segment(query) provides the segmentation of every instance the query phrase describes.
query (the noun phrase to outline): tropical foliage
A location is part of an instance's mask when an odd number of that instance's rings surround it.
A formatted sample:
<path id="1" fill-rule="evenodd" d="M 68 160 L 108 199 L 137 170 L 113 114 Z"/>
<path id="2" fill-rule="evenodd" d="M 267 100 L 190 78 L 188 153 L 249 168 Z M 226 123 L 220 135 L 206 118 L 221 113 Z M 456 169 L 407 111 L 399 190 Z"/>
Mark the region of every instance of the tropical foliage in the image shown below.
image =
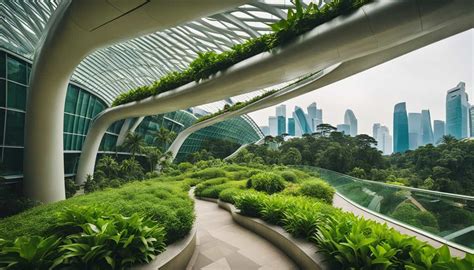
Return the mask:
<path id="1" fill-rule="evenodd" d="M 279 143 L 279 147 L 275 149 L 271 143 L 275 139 L 270 137 L 265 145 L 250 145 L 245 149 L 239 152 L 232 160 L 237 163 L 252 163 L 298 165 L 308 165 L 327 169 L 365 179 L 391 183 L 447 192 L 470 195 L 474 193 L 474 140 L 458 140 L 448 137 L 440 144 L 436 146 L 429 144 L 412 151 L 384 156 L 375 147 L 377 142 L 371 137 L 364 134 L 352 137 L 330 130 L 324 134 L 305 135 L 301 138 L 294 138 Z"/>
<path id="2" fill-rule="evenodd" d="M 226 51 L 219 54 L 212 52 L 205 52 L 199 53 L 197 58 L 190 64 L 188 68 L 181 72 L 172 72 L 164 76 L 159 80 L 149 86 L 143 86 L 122 94 L 117 97 L 113 103 L 113 107 L 130 102 L 137 101 L 171 90 L 191 82 L 206 79 L 211 75 L 223 70 L 239 62 L 258 54 L 288 43 L 298 36 L 309 31 L 315 27 L 331 20 L 340 15 L 347 14 L 370 2 L 370 0 L 343 0 L 333 1 L 325 5 L 320 9 L 314 4 L 308 5 L 306 9 L 302 6 L 300 0 L 295 0 L 296 11 L 290 9 L 288 13 L 287 19 L 282 20 L 272 26 L 273 33 L 263 35 L 259 37 L 247 40 L 244 44 L 237 44 L 232 47 L 230 51 Z"/>
<path id="3" fill-rule="evenodd" d="M 264 166 L 254 164 L 248 167 L 241 165 L 236 167 L 225 165 L 220 166 L 226 176 L 207 180 L 199 185 L 199 196 L 215 198 L 217 194 L 220 199 L 234 204 L 239 209 L 241 214 L 253 217 L 259 217 L 271 224 L 282 226 L 285 230 L 294 236 L 305 239 L 313 243 L 325 254 L 335 269 L 467 269 L 472 269 L 474 265 L 474 256 L 468 253 L 464 259 L 451 256 L 449 249 L 445 246 L 438 249 L 416 239 L 402 234 L 386 225 L 359 217 L 332 207 L 325 198 L 332 197 L 335 191 L 307 173 L 279 166 Z M 290 171 L 298 177 L 297 183 L 285 183 L 285 190 L 271 195 L 251 189 L 247 189 L 240 184 L 247 178 L 252 177 L 248 172 L 257 170 L 257 175 L 269 170 L 281 175 L 284 171 Z M 407 207 L 402 203 L 397 211 L 400 215 Z M 426 216 L 426 222 L 436 222 Z M 322 195 L 317 193 L 329 189 Z M 238 187 L 229 185 L 235 182 Z M 228 186 L 227 190 L 221 187 Z M 238 178 L 234 181 L 231 177 Z"/>
<path id="4" fill-rule="evenodd" d="M 84 269 L 125 269 L 134 264 L 148 262 L 164 249 L 166 245 L 184 237 L 190 230 L 194 221 L 193 203 L 186 193 L 186 187 L 180 183 L 164 183 L 154 180 L 139 182 L 133 182 L 116 189 L 110 189 L 72 198 L 61 202 L 40 206 L 0 221 L 0 258 L 0 268 L 17 269 L 53 269 L 57 268 Z"/>

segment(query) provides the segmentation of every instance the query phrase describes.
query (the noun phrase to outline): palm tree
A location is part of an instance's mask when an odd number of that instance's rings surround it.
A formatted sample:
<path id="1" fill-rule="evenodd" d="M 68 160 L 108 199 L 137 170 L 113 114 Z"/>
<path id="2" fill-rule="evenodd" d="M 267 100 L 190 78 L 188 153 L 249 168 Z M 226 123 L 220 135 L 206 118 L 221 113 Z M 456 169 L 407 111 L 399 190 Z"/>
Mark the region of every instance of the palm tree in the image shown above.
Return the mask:
<path id="1" fill-rule="evenodd" d="M 145 143 L 143 137 L 137 133 L 130 133 L 132 132 L 128 133 L 123 144 L 123 148 L 128 150 L 132 155 L 133 159 L 137 153 L 141 153 L 143 149 Z"/>
<path id="2" fill-rule="evenodd" d="M 162 155 L 163 155 L 161 150 L 155 147 L 148 147 L 144 148 L 144 153 L 146 154 L 150 167 L 150 171 L 152 172 L 155 170 L 156 166 L 162 157 Z"/>
<path id="3" fill-rule="evenodd" d="M 176 135 L 176 133 L 162 126 L 161 128 L 154 133 L 155 139 L 154 137 L 154 141 L 158 141 L 158 145 L 162 147 L 166 152 L 167 149 L 169 144 L 175 139 Z"/>
<path id="4" fill-rule="evenodd" d="M 96 171 L 102 171 L 106 176 L 108 178 L 112 179 L 117 177 L 118 176 L 120 167 L 116 160 L 110 156 L 106 155 L 99 160 L 96 167 Z"/>

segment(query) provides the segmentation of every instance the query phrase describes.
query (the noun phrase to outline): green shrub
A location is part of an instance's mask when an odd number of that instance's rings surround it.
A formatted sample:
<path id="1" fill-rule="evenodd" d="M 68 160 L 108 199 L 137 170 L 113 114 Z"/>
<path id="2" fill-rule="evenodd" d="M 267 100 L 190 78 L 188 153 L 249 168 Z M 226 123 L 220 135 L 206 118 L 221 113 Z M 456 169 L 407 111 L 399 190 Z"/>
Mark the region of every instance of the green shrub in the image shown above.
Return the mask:
<path id="1" fill-rule="evenodd" d="M 299 196 L 301 195 L 300 190 L 301 185 L 300 184 L 288 183 L 285 188 L 281 193 L 282 195 L 293 196 Z"/>
<path id="2" fill-rule="evenodd" d="M 66 198 L 69 198 L 74 196 L 77 191 L 77 186 L 75 184 L 74 180 L 69 178 L 65 180 L 65 184 Z"/>
<path id="3" fill-rule="evenodd" d="M 292 208 L 292 202 L 291 198 L 284 196 L 274 195 L 269 197 L 265 200 L 264 200 L 262 204 L 262 208 L 260 212 L 262 219 L 272 224 L 279 225 L 284 225 L 285 212 L 290 208 Z"/>
<path id="4" fill-rule="evenodd" d="M 244 192 L 242 189 L 236 188 L 228 188 L 226 189 L 225 189 L 219 193 L 219 199 L 222 201 L 233 204 L 235 203 L 235 198 Z"/>
<path id="5" fill-rule="evenodd" d="M 278 175 L 273 173 L 263 172 L 264 173 L 259 173 L 255 175 L 250 178 L 250 184 L 247 184 L 248 187 L 249 185 L 256 190 L 266 192 L 267 194 L 271 194 L 282 191 L 285 187 L 285 185 L 284 181 L 282 177 Z"/>
<path id="6" fill-rule="evenodd" d="M 255 192 L 246 192 L 238 196 L 234 197 L 235 202 L 235 206 L 239 209 L 242 214 L 247 216 L 256 217 L 260 216 L 260 212 L 262 209 L 264 201 L 267 198 L 264 194 Z"/>
<path id="7" fill-rule="evenodd" d="M 80 228 L 79 232 L 73 234 L 67 235 L 64 242 L 61 246 L 60 250 L 62 254 L 59 258 L 62 264 L 69 265 L 82 269 L 97 268 L 101 269 L 110 268 L 116 268 L 120 269 L 127 268 L 134 264 L 150 262 L 156 255 L 165 249 L 165 233 L 163 227 L 159 227 L 157 223 L 137 214 L 127 217 L 121 215 L 101 216 L 93 215 L 85 218 L 87 222 L 82 223 L 75 217 L 82 214 L 85 209 L 78 208 L 66 210 L 67 214 L 63 215 L 62 224 L 62 228 L 67 225 Z M 91 212 L 86 210 L 86 214 Z"/>
<path id="8" fill-rule="evenodd" d="M 55 259 L 60 255 L 57 250 L 60 244 L 62 239 L 56 236 L 43 237 L 37 236 L 30 237 L 28 236 L 17 237 L 15 240 L 8 240 L 0 239 L 0 269 L 49 269 L 53 267 L 55 263 Z"/>
<path id="9" fill-rule="evenodd" d="M 190 170 L 194 168 L 194 165 L 188 162 L 183 162 L 179 164 L 178 163 L 178 168 L 181 172 L 185 172 Z"/>
<path id="10" fill-rule="evenodd" d="M 152 180 L 128 183 L 117 189 L 109 189 L 71 198 L 67 200 L 45 205 L 42 205 L 13 216 L 0 220 L 0 238 L 11 239 L 22 236 L 38 235 L 43 237 L 53 230 L 58 221 L 58 212 L 67 207 L 77 205 L 98 207 L 105 210 L 110 214 L 120 214 L 126 216 L 130 216 L 136 213 L 148 217 L 166 229 L 166 243 L 170 243 L 185 236 L 190 231 L 194 217 L 194 211 L 193 202 L 183 190 L 181 186 L 175 183 L 164 183 Z"/>
<path id="11" fill-rule="evenodd" d="M 230 181 L 228 178 L 222 177 L 218 177 L 220 178 L 215 178 L 208 180 L 202 182 L 197 185 L 194 191 L 194 194 L 199 197 L 207 197 L 202 195 L 203 191 L 210 188 L 227 182 Z"/>
<path id="12" fill-rule="evenodd" d="M 329 205 L 302 197 L 291 197 L 291 206 L 284 213 L 283 228 L 293 236 L 302 238 L 309 239 L 318 231 L 318 227 L 322 224 L 329 218 L 339 214 L 340 211 Z"/>
<path id="13" fill-rule="evenodd" d="M 329 204 L 332 204 L 333 198 L 335 193 L 335 189 L 327 183 L 321 180 L 311 180 L 301 184 L 300 192 L 302 195 L 311 197 L 319 199 Z"/>
<path id="14" fill-rule="evenodd" d="M 192 174 L 191 175 L 192 178 L 207 179 L 205 180 L 209 179 L 221 177 L 225 177 L 226 175 L 224 170 L 220 168 L 205 168 L 205 169 L 198 171 Z"/>
<path id="15" fill-rule="evenodd" d="M 284 171 L 280 174 L 284 180 L 288 182 L 294 183 L 298 182 L 298 178 L 297 178 L 296 174 L 290 171 Z"/>
<path id="16" fill-rule="evenodd" d="M 208 180 L 200 184 L 196 187 L 195 192 L 196 196 L 202 197 L 213 198 L 217 199 L 222 191 L 230 188 L 243 189 L 245 185 L 245 181 L 231 181 L 226 178 L 218 178 L 214 179 Z"/>

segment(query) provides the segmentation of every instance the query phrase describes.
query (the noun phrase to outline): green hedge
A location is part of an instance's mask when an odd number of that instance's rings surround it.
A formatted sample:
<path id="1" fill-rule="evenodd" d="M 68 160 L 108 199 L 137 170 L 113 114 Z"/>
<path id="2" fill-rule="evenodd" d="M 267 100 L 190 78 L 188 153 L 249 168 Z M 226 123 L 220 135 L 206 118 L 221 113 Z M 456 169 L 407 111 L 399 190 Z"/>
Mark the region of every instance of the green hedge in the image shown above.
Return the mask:
<path id="1" fill-rule="evenodd" d="M 164 227 L 166 232 L 166 238 L 168 243 L 175 241 L 185 236 L 191 230 L 194 219 L 193 201 L 189 197 L 176 183 L 163 183 L 151 180 L 152 181 L 133 182 L 116 189 L 109 189 L 80 196 L 77 196 L 67 200 L 51 204 L 42 205 L 16 215 L 0 220 L 0 238 L 11 239 L 22 236 L 30 236 L 34 235 L 45 236 L 54 231 L 55 224 L 58 222 L 58 213 L 66 208 L 70 208 L 77 205 L 86 206 L 97 207 L 107 213 L 121 214 L 125 216 L 130 216 L 136 213 L 145 215 Z"/>
<path id="2" fill-rule="evenodd" d="M 302 183 L 299 192 L 302 195 L 311 197 L 319 199 L 329 204 L 332 204 L 334 195 L 335 193 L 335 189 L 326 182 L 322 180 L 316 179 L 318 180 L 312 180 Z"/>
<path id="3" fill-rule="evenodd" d="M 280 192 L 285 189 L 285 183 L 282 177 L 276 174 L 267 172 L 263 172 L 254 175 L 249 179 L 247 183 L 247 187 L 251 187 L 258 191 L 262 191 L 271 194 L 275 193 Z"/>
<path id="4" fill-rule="evenodd" d="M 199 53 L 197 58 L 192 62 L 187 69 L 181 72 L 171 72 L 149 86 L 143 86 L 129 91 L 118 96 L 111 105 L 116 106 L 130 102 L 142 100 L 148 97 L 168 91 L 184 85 L 193 81 L 198 81 L 227 68 L 239 62 L 266 51 L 288 43 L 298 36 L 338 16 L 346 14 L 354 11 L 372 0 L 338 0 L 325 5 L 320 10 L 315 4 L 311 3 L 304 10 L 300 0 L 295 0 L 296 10 L 289 10 L 287 18 L 280 21 L 272 26 L 273 33 L 263 35 L 259 37 L 248 40 L 244 43 L 235 45 L 228 51 L 218 54 L 214 52 L 209 52 Z"/>
<path id="5" fill-rule="evenodd" d="M 193 203 L 180 183 L 164 183 L 156 181 L 132 182 L 120 188 L 91 193 L 56 203 L 40 206 L 0 221 L 0 268 L 17 269 L 125 269 L 135 264 L 150 262 L 154 257 L 165 249 L 166 245 L 183 237 L 191 230 L 194 219 Z"/>

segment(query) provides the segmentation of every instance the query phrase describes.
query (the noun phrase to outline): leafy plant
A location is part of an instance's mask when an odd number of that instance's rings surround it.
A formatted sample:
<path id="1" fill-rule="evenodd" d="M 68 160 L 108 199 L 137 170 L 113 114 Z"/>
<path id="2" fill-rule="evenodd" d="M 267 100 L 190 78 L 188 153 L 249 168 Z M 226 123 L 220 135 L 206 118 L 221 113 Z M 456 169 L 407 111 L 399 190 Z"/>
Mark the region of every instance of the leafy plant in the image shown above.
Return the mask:
<path id="1" fill-rule="evenodd" d="M 263 172 L 255 175 L 251 177 L 249 182 L 248 182 L 247 186 L 250 186 L 256 190 L 265 192 L 269 194 L 271 194 L 282 191 L 285 187 L 285 185 L 284 181 L 282 177 L 276 174 L 267 172 Z"/>
<path id="2" fill-rule="evenodd" d="M 59 250 L 63 255 L 55 261 L 62 264 L 71 265 L 82 268 L 93 269 L 120 269 L 127 268 L 134 264 L 149 262 L 159 253 L 165 249 L 165 233 L 163 227 L 158 226 L 157 223 L 143 217 L 134 213 L 131 217 L 125 217 L 121 215 L 113 215 L 109 217 L 89 217 L 87 223 L 76 223 L 75 226 L 79 226 L 82 230 L 74 234 L 68 235 L 65 239 Z M 69 222 L 73 223 L 77 221 L 76 217 Z M 77 215 L 76 212 L 71 215 Z"/>
<path id="3" fill-rule="evenodd" d="M 53 268 L 61 262 L 56 261 L 56 257 L 57 255 L 56 250 L 61 242 L 61 238 L 54 236 L 45 237 L 35 236 L 31 237 L 23 236 L 12 241 L 8 240 L 0 239 L 0 268 L 5 269 L 48 269 Z"/>
<path id="4" fill-rule="evenodd" d="M 323 201 L 329 204 L 332 204 L 334 193 L 335 195 L 335 189 L 327 183 L 323 181 L 318 179 L 319 180 L 312 180 L 302 183 L 299 191 L 302 195 L 311 197 L 322 200 Z"/>
<path id="5" fill-rule="evenodd" d="M 247 192 L 237 196 L 234 198 L 235 202 L 235 206 L 240 210 L 242 214 L 253 217 L 258 217 L 260 214 L 261 209 L 262 210 L 264 201 L 267 197 L 264 194 L 255 192 Z"/>

